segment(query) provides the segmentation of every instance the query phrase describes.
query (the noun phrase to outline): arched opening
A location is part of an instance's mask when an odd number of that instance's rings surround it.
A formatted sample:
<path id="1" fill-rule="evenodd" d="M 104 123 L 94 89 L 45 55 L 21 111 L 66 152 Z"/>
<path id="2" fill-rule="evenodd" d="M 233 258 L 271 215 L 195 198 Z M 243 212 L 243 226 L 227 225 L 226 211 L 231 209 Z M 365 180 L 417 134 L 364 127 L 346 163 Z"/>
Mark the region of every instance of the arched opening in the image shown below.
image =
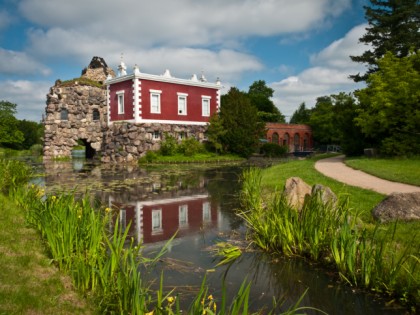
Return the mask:
<path id="1" fill-rule="evenodd" d="M 300 136 L 297 132 L 294 136 L 294 149 L 295 153 L 296 151 L 300 151 Z"/>
<path id="2" fill-rule="evenodd" d="M 74 147 L 73 148 L 72 153 L 72 157 L 77 158 L 81 158 L 92 159 L 94 158 L 96 154 L 96 150 L 92 147 L 90 142 L 89 142 L 85 139 L 80 139 L 77 141 L 78 145 Z"/>
<path id="3" fill-rule="evenodd" d="M 288 147 L 290 142 L 290 137 L 288 133 L 285 133 L 283 141 L 283 145 Z"/>
<path id="4" fill-rule="evenodd" d="M 100 114 L 98 109 L 93 109 L 92 116 L 93 121 L 97 121 L 100 120 Z"/>
<path id="5" fill-rule="evenodd" d="M 272 134 L 272 138 L 271 142 L 274 143 L 279 144 L 279 136 L 277 132 L 275 132 Z"/>
<path id="6" fill-rule="evenodd" d="M 305 133 L 303 143 L 303 149 L 304 151 L 308 151 L 309 149 L 309 134 Z"/>

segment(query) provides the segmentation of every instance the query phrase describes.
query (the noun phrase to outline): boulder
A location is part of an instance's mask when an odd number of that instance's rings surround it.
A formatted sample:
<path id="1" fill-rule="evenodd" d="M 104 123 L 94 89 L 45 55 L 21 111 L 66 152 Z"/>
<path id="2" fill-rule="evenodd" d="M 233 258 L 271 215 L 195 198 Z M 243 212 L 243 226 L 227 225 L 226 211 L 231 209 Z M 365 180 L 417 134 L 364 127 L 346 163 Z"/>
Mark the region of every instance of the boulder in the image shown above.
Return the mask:
<path id="1" fill-rule="evenodd" d="M 292 177 L 287 179 L 284 187 L 283 194 L 286 198 L 290 206 L 291 206 L 299 210 L 301 210 L 304 204 L 305 200 L 305 196 L 310 196 L 312 190 L 311 186 L 298 177 Z"/>
<path id="2" fill-rule="evenodd" d="M 338 199 L 336 195 L 329 187 L 321 185 L 322 184 L 317 184 L 312 187 L 311 195 L 315 195 L 315 194 L 319 193 L 323 204 L 330 204 L 335 207 L 337 205 Z"/>
<path id="3" fill-rule="evenodd" d="M 414 193 L 395 193 L 388 196 L 372 210 L 372 214 L 375 219 L 382 223 L 398 220 L 406 221 L 413 220 L 420 220 L 420 193 Z"/>

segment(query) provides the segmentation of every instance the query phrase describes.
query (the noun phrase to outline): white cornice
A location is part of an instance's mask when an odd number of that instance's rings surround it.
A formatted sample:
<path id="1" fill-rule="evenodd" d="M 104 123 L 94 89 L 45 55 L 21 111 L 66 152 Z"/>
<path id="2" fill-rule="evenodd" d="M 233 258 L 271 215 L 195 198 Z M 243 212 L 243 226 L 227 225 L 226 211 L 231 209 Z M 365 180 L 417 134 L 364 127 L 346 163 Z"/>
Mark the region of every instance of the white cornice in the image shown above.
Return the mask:
<path id="1" fill-rule="evenodd" d="M 125 81 L 135 79 L 142 79 L 154 81 L 170 83 L 202 87 L 206 88 L 219 89 L 223 88 L 220 84 L 205 82 L 189 80 L 190 79 L 183 79 L 171 77 L 167 77 L 159 75 L 155 75 L 143 73 L 134 74 L 126 75 L 106 80 L 104 84 L 108 85 Z"/>

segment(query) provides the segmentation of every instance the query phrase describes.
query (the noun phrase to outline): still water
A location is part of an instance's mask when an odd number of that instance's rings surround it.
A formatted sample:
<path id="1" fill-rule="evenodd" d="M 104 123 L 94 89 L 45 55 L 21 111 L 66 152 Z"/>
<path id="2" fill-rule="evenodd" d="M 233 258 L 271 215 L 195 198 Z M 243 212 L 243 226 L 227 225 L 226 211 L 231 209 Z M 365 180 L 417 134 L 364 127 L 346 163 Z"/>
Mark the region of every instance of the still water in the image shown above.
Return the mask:
<path id="1" fill-rule="evenodd" d="M 289 259 L 262 253 L 249 246 L 245 241 L 246 230 L 242 222 L 235 212 L 239 207 L 238 196 L 240 185 L 239 177 L 244 166 L 239 165 L 211 166 L 205 165 L 167 166 L 142 168 L 135 166 L 101 165 L 75 159 L 70 162 L 49 162 L 39 167 L 42 174 L 40 180 L 48 192 L 75 190 L 79 192 L 89 191 L 103 203 L 113 209 L 115 216 L 124 227 L 129 228 L 129 235 L 137 241 L 141 241 L 145 247 L 145 254 L 152 256 L 176 233 L 176 238 L 169 244 L 168 251 L 153 270 L 147 274 L 148 279 L 158 282 L 162 271 L 164 275 L 164 287 L 169 291 L 174 288 L 184 302 L 190 303 L 205 277 L 211 294 L 217 299 L 221 297 L 222 283 L 226 285 L 228 298 L 233 297 L 245 280 L 251 282 L 250 307 L 254 311 L 263 308 L 269 309 L 273 304 L 273 298 L 284 303 L 278 312 L 286 309 L 293 304 L 308 290 L 300 305 L 320 309 L 329 314 L 365 314 L 380 315 L 403 314 L 404 310 L 385 307 L 385 301 L 377 300 L 374 296 L 354 290 L 350 287 L 338 284 L 334 276 L 321 268 L 298 259 Z M 219 261 L 213 253 L 214 245 L 220 241 L 233 243 L 243 249 L 243 255 L 231 265 L 215 267 Z M 305 314 L 320 314 L 314 311 L 306 310 Z"/>

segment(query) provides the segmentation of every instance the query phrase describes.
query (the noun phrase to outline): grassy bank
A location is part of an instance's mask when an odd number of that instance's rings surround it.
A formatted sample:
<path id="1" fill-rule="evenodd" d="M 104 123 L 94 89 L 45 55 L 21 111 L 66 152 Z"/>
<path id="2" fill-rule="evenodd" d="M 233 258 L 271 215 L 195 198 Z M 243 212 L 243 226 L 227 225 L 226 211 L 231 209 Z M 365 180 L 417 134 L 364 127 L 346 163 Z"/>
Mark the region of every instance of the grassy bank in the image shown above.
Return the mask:
<path id="1" fill-rule="evenodd" d="M 376 193 L 341 184 L 318 173 L 314 168 L 315 159 L 300 161 L 295 161 L 275 166 L 262 171 L 253 169 L 244 173 L 244 184 L 242 192 L 243 211 L 241 215 L 246 221 L 252 232 L 252 240 L 264 250 L 281 253 L 290 256 L 300 256 L 322 264 L 336 271 L 338 276 L 345 282 L 353 286 L 365 288 L 389 296 L 390 301 L 395 300 L 407 305 L 415 311 L 420 299 L 420 239 L 416 233 L 420 227 L 420 222 L 400 223 L 384 225 L 374 224 L 369 211 L 385 196 Z M 282 189 L 286 179 L 296 175 L 310 184 L 321 184 L 329 187 L 341 197 L 337 204 L 323 202 L 319 195 L 311 197 L 300 212 L 290 207 L 285 199 L 274 191 Z"/>
<path id="2" fill-rule="evenodd" d="M 151 152 L 144 157 L 139 159 L 139 164 L 172 164 L 195 163 L 221 163 L 242 161 L 246 159 L 233 155 L 220 155 L 213 153 L 205 152 L 207 153 L 199 153 L 189 156 L 179 153 L 172 155 L 165 156 Z"/>
<path id="3" fill-rule="evenodd" d="M 412 158 L 395 158 L 391 159 L 379 158 L 367 158 L 364 157 L 360 158 L 346 158 L 345 163 L 350 167 L 361 170 L 365 172 L 387 180 L 420 186 L 420 157 Z"/>
<path id="4" fill-rule="evenodd" d="M 0 223 L 2 227 L 0 231 L 0 314 L 92 314 L 92 310 L 88 304 L 76 291 L 73 287 L 71 278 L 65 275 L 52 265 L 50 257 L 48 257 L 44 246 L 35 230 L 27 227 L 25 223 L 24 213 L 6 196 L 0 193 Z"/>

